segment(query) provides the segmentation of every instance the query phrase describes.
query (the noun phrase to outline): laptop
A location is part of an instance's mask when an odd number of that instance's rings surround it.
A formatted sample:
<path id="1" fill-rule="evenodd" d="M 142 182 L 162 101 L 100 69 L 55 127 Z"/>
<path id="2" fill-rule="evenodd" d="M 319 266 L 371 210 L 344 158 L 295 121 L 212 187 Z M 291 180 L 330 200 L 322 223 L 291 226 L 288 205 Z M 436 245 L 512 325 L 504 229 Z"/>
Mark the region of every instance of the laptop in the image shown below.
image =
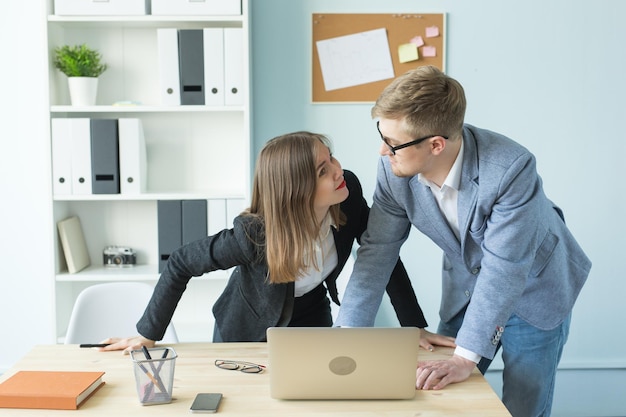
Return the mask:
<path id="1" fill-rule="evenodd" d="M 385 328 L 381 327 L 353 328 L 327 327 L 272 327 L 267 330 L 267 339 L 269 359 L 270 394 L 272 398 L 281 399 L 407 399 L 415 397 L 415 389 L 420 333 L 419 329 L 414 327 L 401 327 Z"/>

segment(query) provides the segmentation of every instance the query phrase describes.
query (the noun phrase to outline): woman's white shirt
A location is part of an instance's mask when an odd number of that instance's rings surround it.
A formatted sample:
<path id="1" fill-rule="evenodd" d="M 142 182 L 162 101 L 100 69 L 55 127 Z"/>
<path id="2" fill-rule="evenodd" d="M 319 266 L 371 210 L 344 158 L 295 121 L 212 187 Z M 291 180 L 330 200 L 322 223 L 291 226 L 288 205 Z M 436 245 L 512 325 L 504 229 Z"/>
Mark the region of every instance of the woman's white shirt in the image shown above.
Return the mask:
<path id="1" fill-rule="evenodd" d="M 315 244 L 315 257 L 319 270 L 312 265 L 308 267 L 305 273 L 298 278 L 295 282 L 295 297 L 299 297 L 307 293 L 317 287 L 337 266 L 338 260 L 334 238 L 331 228 L 332 223 L 330 216 L 326 216 L 321 228 L 319 237 Z"/>

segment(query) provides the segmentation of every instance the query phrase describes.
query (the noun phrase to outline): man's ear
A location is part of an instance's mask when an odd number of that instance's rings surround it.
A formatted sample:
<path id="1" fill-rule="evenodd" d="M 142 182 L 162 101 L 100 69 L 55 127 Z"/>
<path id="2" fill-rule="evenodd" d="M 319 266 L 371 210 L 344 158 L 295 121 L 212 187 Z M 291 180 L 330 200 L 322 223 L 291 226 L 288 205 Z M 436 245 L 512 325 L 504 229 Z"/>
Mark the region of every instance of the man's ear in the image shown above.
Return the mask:
<path id="1" fill-rule="evenodd" d="M 440 154 L 445 149 L 447 144 L 445 139 L 441 136 L 437 136 L 430 139 L 429 144 L 431 148 L 431 152 L 436 155 Z"/>

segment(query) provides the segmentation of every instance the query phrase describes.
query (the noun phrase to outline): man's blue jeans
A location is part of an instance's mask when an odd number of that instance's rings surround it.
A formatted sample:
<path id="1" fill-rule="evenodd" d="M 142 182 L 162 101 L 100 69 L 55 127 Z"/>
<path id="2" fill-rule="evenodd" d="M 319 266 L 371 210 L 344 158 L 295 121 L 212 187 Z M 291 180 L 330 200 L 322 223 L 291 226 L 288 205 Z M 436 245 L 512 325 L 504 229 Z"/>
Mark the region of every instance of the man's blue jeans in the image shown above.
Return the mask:
<path id="1" fill-rule="evenodd" d="M 557 368 L 563 349 L 568 337 L 571 318 L 571 313 L 562 324 L 551 330 L 542 330 L 530 325 L 516 315 L 512 315 L 505 327 L 498 348 L 502 347 L 502 359 L 504 364 L 503 377 L 503 393 L 502 400 L 513 417 L 549 417 L 551 412 Z M 438 333 L 449 336 L 456 336 L 464 318 L 464 311 L 449 322 L 440 322 Z M 479 370 L 484 374 L 492 361 L 484 358 L 478 364 Z"/>

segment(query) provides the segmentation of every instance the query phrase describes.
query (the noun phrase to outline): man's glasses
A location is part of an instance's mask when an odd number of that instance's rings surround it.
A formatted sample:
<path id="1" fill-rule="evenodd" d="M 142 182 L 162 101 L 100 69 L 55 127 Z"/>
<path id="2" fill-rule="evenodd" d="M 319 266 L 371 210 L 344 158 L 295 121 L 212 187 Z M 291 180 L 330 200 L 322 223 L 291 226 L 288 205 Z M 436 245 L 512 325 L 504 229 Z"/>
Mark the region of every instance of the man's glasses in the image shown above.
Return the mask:
<path id="1" fill-rule="evenodd" d="M 221 369 L 232 370 L 238 370 L 245 373 L 258 373 L 262 372 L 265 368 L 265 366 L 249 362 L 232 360 L 225 360 L 217 359 L 214 363 L 216 367 Z"/>
<path id="2" fill-rule="evenodd" d="M 448 136 L 438 135 L 431 135 L 408 142 L 397 146 L 393 146 L 388 143 L 386 138 L 382 134 L 379 128 L 379 121 L 376 125 L 380 136 L 383 141 L 389 149 L 392 154 L 395 155 L 397 150 L 399 150 L 411 146 L 416 145 L 428 139 L 439 136 L 443 137 L 444 139 L 448 139 Z"/>

